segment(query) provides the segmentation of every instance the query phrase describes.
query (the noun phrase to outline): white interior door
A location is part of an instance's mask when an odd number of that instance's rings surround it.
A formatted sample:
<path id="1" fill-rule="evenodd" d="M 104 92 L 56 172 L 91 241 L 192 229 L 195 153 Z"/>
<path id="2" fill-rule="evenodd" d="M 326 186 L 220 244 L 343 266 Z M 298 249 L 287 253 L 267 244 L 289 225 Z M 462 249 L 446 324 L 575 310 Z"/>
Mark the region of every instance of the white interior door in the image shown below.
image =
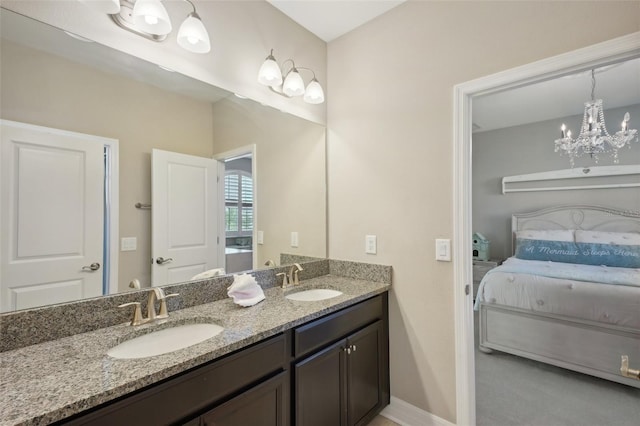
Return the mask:
<path id="1" fill-rule="evenodd" d="M 193 276 L 204 271 L 224 266 L 219 255 L 219 246 L 224 241 L 219 241 L 218 220 L 218 198 L 219 192 L 218 178 L 220 163 L 212 159 L 158 150 L 153 149 L 152 154 L 152 285 L 157 286 L 190 280 Z"/>
<path id="2" fill-rule="evenodd" d="M 0 311 L 8 311 L 102 295 L 104 168 L 104 145 L 90 136 L 2 120 L 0 124 L 1 133 L 0 190 L 0 223 L 2 234 L 0 249 Z"/>

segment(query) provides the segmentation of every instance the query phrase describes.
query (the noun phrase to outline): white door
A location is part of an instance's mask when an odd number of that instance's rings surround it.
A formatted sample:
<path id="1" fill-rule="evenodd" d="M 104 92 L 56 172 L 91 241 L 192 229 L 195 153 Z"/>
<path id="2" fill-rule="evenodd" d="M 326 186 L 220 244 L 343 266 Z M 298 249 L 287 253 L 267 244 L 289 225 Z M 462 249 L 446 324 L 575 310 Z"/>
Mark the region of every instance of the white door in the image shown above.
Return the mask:
<path id="1" fill-rule="evenodd" d="M 2 237 L 0 248 L 0 312 L 22 309 L 102 295 L 103 245 L 104 145 L 90 136 L 2 120 L 0 124 L 1 135 L 0 188 L 0 222 Z"/>
<path id="2" fill-rule="evenodd" d="M 219 162 L 212 159 L 153 149 L 152 157 L 152 285 L 158 286 L 190 280 L 193 276 L 204 271 L 225 266 L 221 263 L 218 246 L 224 242 L 218 240 L 218 209 L 219 201 L 218 176 Z"/>

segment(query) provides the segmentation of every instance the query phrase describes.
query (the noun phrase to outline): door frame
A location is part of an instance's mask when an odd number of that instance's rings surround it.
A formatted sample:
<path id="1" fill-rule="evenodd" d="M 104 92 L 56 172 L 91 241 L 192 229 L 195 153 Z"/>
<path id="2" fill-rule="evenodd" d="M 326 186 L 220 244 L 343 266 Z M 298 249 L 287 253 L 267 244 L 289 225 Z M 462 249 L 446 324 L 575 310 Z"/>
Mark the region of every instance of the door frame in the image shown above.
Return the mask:
<path id="1" fill-rule="evenodd" d="M 476 413 L 473 306 L 472 291 L 465 295 L 465 286 L 472 287 L 472 141 L 472 97 L 540 82 L 640 56 L 640 32 L 635 32 L 624 36 L 473 80 L 454 86 L 453 113 L 453 140 L 454 144 L 453 161 L 453 202 L 454 236 L 453 259 L 456 371 L 456 417 L 458 425 L 476 425 Z"/>
<path id="2" fill-rule="evenodd" d="M 261 266 L 257 266 L 257 219 L 258 215 L 257 196 L 258 189 L 257 176 L 257 144 L 250 144 L 227 151 L 215 154 L 213 158 L 224 163 L 229 160 L 251 154 L 252 177 L 253 185 L 253 220 L 252 243 L 252 269 L 257 269 Z M 224 176 L 220 178 L 221 194 L 219 205 L 220 211 L 219 217 L 221 217 L 220 227 L 224 245 L 221 244 L 223 255 L 224 257 L 224 249 L 226 245 L 225 207 L 224 190 Z M 226 173 L 226 165 L 225 170 Z"/>

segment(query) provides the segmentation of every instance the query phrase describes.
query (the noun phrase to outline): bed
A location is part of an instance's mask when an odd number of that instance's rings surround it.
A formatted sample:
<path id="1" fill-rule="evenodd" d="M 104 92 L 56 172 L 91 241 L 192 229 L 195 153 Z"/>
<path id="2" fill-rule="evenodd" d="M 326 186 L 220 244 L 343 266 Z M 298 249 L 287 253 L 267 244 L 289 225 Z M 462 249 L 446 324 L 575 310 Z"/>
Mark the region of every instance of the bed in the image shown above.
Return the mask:
<path id="1" fill-rule="evenodd" d="M 487 353 L 497 350 L 640 388 L 640 378 L 628 377 L 621 373 L 622 357 L 627 357 L 630 368 L 640 369 L 640 226 L 640 212 L 622 210 L 598 206 L 577 205 L 556 207 L 512 216 L 513 256 L 485 276 L 480 284 L 475 307 L 479 312 L 479 349 Z M 627 376 L 635 375 L 631 369 Z"/>

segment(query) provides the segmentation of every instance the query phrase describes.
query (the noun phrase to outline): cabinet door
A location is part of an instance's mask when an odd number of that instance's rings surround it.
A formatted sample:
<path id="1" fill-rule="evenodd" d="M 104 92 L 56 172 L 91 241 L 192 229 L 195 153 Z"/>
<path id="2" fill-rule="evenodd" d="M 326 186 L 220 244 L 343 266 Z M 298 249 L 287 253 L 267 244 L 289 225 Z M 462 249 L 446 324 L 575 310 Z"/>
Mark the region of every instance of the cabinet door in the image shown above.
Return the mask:
<path id="1" fill-rule="evenodd" d="M 294 369 L 295 379 L 295 410 L 296 426 L 338 426 L 346 424 L 346 385 L 345 381 L 346 373 L 345 347 L 346 341 L 342 340 L 296 364 Z"/>
<path id="2" fill-rule="evenodd" d="M 288 388 L 289 376 L 287 370 L 261 384 L 256 386 L 201 416 L 202 426 L 288 426 L 289 397 Z"/>
<path id="3" fill-rule="evenodd" d="M 347 340 L 348 355 L 346 356 L 347 364 L 348 426 L 364 424 L 382 407 L 383 403 L 382 391 L 384 374 L 382 361 L 384 348 L 383 343 L 383 321 L 379 321 L 350 336 Z"/>

